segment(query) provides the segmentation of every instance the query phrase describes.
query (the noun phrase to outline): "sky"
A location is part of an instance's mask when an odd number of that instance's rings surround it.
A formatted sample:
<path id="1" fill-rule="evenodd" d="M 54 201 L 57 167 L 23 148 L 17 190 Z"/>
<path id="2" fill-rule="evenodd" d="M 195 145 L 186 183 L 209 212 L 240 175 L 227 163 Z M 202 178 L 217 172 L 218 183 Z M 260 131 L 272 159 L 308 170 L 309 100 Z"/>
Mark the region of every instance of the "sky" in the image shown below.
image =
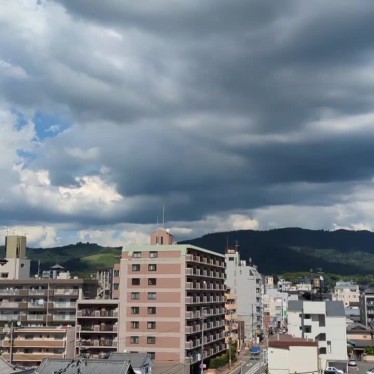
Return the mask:
<path id="1" fill-rule="evenodd" d="M 373 180 L 374 168 L 374 5 L 372 0 L 289 1 L 245 0 L 162 0 L 125 2 L 118 0 L 0 0 L 0 245 L 6 234 L 27 235 L 29 247 L 49 247 L 84 241 L 109 246 L 148 242 L 150 232 L 160 226 L 169 227 L 179 241 L 212 232 L 245 229 L 263 230 L 290 226 L 330 230 L 341 228 L 356 230 L 374 230 Z"/>

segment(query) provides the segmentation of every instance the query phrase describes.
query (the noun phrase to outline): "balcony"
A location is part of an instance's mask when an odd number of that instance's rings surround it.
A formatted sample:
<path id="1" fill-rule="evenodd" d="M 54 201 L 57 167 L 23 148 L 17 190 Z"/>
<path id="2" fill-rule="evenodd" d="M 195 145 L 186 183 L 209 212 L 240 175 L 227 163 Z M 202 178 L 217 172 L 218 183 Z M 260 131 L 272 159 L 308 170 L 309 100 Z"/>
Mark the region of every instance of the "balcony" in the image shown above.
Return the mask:
<path id="1" fill-rule="evenodd" d="M 44 321 L 44 319 L 45 315 L 43 314 L 30 314 L 28 315 L 27 316 L 27 321 Z"/>
<path id="2" fill-rule="evenodd" d="M 55 321 L 71 321 L 69 322 L 75 321 L 75 316 L 73 315 L 59 314 L 56 314 L 52 315 L 52 320 Z"/>
<path id="3" fill-rule="evenodd" d="M 28 308 L 35 309 L 44 309 L 46 308 L 46 304 L 43 300 L 43 302 L 28 302 L 27 304 Z"/>
<path id="4" fill-rule="evenodd" d="M 56 308 L 73 309 L 77 308 L 76 307 L 76 303 L 74 302 L 53 302 L 53 307 Z"/>
<path id="5" fill-rule="evenodd" d="M 9 308 L 14 309 L 18 309 L 19 307 L 19 303 L 17 302 L 1 302 L 0 304 L 0 308 L 3 309 L 7 309 Z"/>
<path id="6" fill-rule="evenodd" d="M 188 334 L 192 334 L 197 333 L 201 331 L 201 329 L 200 325 L 197 325 L 193 326 L 186 326 L 185 329 L 185 333 Z"/>
<path id="7" fill-rule="evenodd" d="M 54 295 L 63 296 L 78 296 L 79 294 L 79 290 L 77 289 L 55 289 L 54 291 Z"/>
<path id="8" fill-rule="evenodd" d="M 4 295 L 5 297 L 5 295 L 14 296 L 18 296 L 20 293 L 18 289 L 0 289 L 0 295 Z"/>
<path id="9" fill-rule="evenodd" d="M 31 353 L 14 353 L 13 356 L 13 362 L 40 362 L 45 358 L 63 359 L 64 358 L 64 354 L 57 354 L 46 352 L 33 352 Z M 3 353 L 1 357 L 6 361 L 10 361 L 10 354 L 8 353 Z"/>
<path id="10" fill-rule="evenodd" d="M 51 347 L 58 348 L 65 348 L 65 340 L 61 339 L 60 340 L 50 339 L 44 338 L 46 339 L 32 339 L 16 338 L 13 342 L 13 347 L 34 348 L 32 347 L 42 348 L 46 347 L 47 348 Z M 10 340 L 8 339 L 4 339 L 2 345 L 2 347 L 10 347 Z"/>

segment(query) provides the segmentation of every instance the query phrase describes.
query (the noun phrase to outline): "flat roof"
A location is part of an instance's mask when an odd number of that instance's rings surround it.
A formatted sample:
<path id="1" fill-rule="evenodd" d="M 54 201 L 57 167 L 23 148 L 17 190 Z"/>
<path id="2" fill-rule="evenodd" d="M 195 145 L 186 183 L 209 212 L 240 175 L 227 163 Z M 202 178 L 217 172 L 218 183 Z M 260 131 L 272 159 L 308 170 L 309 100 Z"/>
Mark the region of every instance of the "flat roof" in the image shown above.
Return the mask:
<path id="1" fill-rule="evenodd" d="M 158 244 L 153 245 L 151 244 L 146 244 L 142 245 L 128 245 L 122 248 L 122 252 L 126 252 L 147 251 L 179 251 L 186 255 L 188 249 L 191 249 L 209 254 L 220 257 L 221 259 L 225 259 L 225 255 L 199 247 L 193 245 L 185 244 L 160 245 Z"/>
<path id="2" fill-rule="evenodd" d="M 82 284 L 86 283 L 91 284 L 96 284 L 98 280 L 92 279 L 73 278 L 69 279 L 55 279 L 43 278 L 39 279 L 33 278 L 20 280 L 2 279 L 0 281 L 0 286 L 5 285 L 3 286 L 24 285 L 48 285 L 46 284 L 55 285 L 67 285 Z"/>

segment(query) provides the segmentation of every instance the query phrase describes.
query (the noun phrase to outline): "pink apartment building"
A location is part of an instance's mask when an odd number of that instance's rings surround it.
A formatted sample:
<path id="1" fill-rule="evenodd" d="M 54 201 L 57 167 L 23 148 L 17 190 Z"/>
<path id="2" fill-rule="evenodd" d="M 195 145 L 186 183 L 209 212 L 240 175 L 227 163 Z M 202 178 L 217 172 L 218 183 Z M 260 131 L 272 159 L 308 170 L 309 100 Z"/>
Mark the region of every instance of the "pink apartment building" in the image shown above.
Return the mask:
<path id="1" fill-rule="evenodd" d="M 156 362 L 164 362 L 191 365 L 192 371 L 197 371 L 201 361 L 201 352 L 204 351 L 204 364 L 208 364 L 210 358 L 222 354 L 225 350 L 225 257 L 217 253 L 190 245 L 175 245 L 172 235 L 165 230 L 159 230 L 152 234 L 150 245 L 127 246 L 123 250 L 120 264 L 119 293 L 120 316 L 119 337 L 119 352 L 148 352 Z"/>

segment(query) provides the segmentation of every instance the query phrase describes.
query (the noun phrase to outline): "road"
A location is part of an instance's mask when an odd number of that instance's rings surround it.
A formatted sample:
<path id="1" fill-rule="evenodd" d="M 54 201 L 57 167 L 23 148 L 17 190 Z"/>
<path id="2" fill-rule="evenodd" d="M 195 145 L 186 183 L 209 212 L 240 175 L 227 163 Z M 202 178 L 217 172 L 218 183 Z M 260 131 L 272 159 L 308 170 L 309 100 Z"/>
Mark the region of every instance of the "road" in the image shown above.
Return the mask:
<path id="1" fill-rule="evenodd" d="M 263 352 L 262 352 L 257 356 L 251 357 L 247 357 L 241 366 L 232 371 L 230 374 L 261 374 L 265 372 L 265 368 L 264 361 Z"/>

